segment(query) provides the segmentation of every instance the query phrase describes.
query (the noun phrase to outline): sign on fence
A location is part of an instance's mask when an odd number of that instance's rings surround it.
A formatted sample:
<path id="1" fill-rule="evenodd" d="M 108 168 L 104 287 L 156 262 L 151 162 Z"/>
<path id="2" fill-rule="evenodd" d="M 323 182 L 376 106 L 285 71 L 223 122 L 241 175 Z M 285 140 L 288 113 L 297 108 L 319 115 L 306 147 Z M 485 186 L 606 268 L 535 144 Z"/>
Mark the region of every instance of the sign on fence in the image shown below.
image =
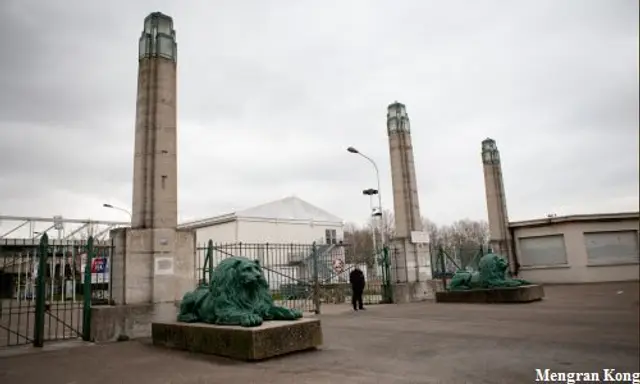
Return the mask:
<path id="1" fill-rule="evenodd" d="M 334 259 L 332 263 L 333 264 L 333 268 L 336 273 L 341 273 L 344 269 L 344 262 L 340 259 Z"/>
<path id="2" fill-rule="evenodd" d="M 110 275 L 109 271 L 110 269 L 110 263 L 108 257 L 96 257 L 92 259 L 91 268 L 91 280 L 92 284 L 109 283 L 109 279 Z M 81 273 L 84 275 L 86 268 L 86 260 L 87 254 L 83 253 L 81 256 Z"/>

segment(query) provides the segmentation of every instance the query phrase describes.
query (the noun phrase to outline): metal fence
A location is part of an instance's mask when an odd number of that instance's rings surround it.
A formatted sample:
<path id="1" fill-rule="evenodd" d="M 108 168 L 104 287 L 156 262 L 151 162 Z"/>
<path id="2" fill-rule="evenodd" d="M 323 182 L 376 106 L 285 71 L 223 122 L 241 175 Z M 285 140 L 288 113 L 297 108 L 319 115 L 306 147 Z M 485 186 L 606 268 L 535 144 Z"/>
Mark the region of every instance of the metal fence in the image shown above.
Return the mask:
<path id="1" fill-rule="evenodd" d="M 412 273 L 416 272 L 415 281 L 426 281 L 431 282 L 434 290 L 441 290 L 446 288 L 447 280 L 451 278 L 457 270 L 477 270 L 479 260 L 487 251 L 486 245 L 470 247 L 451 247 L 429 246 L 429 257 L 416 264 L 415 262 L 410 263 L 412 269 Z M 394 283 L 405 283 L 404 277 L 409 277 L 402 273 L 401 252 L 400 248 L 390 248 L 389 252 L 390 258 L 391 269 L 394 273 Z M 405 264 L 405 268 L 410 265 Z"/>
<path id="2" fill-rule="evenodd" d="M 448 284 L 448 280 L 459 270 L 477 271 L 480 259 L 488 252 L 485 246 L 478 246 L 476 247 L 454 247 L 448 248 L 438 247 L 434 247 L 431 252 L 431 257 L 432 279 L 437 283 L 433 285 L 438 290 L 446 290 Z"/>
<path id="3" fill-rule="evenodd" d="M 44 233 L 40 239 L 0 239 L 0 347 L 30 344 L 41 347 L 45 341 L 80 338 L 89 339 L 90 308 L 92 304 L 105 304 L 110 302 L 111 292 L 111 270 L 110 266 L 113 245 L 109 242 L 95 241 L 91 237 L 87 240 L 50 240 Z"/>
<path id="4" fill-rule="evenodd" d="M 368 304 L 376 304 L 382 302 L 381 281 L 368 265 L 349 254 L 348 246 L 341 244 L 293 244 L 247 243 L 214 244 L 210 241 L 208 245 L 197 246 L 196 269 L 199 284 L 208 282 L 214 269 L 223 259 L 234 256 L 240 256 L 259 261 L 270 288 L 271 294 L 276 304 L 309 312 L 320 313 L 321 304 L 339 304 L 351 301 L 351 287 L 349 283 L 349 273 L 356 268 L 361 269 L 368 278 L 363 300 Z"/>
<path id="5" fill-rule="evenodd" d="M 477 270 L 479 261 L 486 252 L 484 245 L 475 247 L 453 247 L 449 248 L 439 247 L 435 247 L 431 249 L 431 257 L 432 279 L 451 278 L 455 272 L 459 270 Z"/>

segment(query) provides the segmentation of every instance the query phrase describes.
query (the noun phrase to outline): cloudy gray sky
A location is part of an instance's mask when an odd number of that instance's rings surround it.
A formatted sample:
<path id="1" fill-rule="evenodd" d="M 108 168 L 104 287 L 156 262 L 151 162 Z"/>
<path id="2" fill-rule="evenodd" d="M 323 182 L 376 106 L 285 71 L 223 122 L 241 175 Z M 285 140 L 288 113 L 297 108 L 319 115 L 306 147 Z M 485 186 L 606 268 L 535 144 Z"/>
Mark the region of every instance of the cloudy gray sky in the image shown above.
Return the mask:
<path id="1" fill-rule="evenodd" d="M 137 67 L 137 43 L 145 15 L 158 10 L 173 16 L 178 38 L 179 209 L 181 220 L 217 215 L 294 194 L 349 221 L 365 221 L 370 204 L 360 191 L 376 184 L 373 168 L 363 159 L 344 151 L 351 144 L 377 161 L 380 166 L 384 207 L 393 207 L 386 126 L 386 106 L 395 100 L 405 103 L 410 115 L 422 214 L 441 224 L 461 218 L 484 219 L 486 215 L 480 148 L 481 140 L 490 136 L 497 141 L 504 164 L 505 185 L 511 220 L 534 218 L 553 212 L 560 214 L 638 210 L 638 2 L 634 0 L 458 0 L 450 1 L 300 0 L 187 2 L 183 1 L 94 1 L 2 0 L 0 10 L 0 214 L 127 220 L 123 213 L 102 208 L 104 202 L 130 208 Z"/>

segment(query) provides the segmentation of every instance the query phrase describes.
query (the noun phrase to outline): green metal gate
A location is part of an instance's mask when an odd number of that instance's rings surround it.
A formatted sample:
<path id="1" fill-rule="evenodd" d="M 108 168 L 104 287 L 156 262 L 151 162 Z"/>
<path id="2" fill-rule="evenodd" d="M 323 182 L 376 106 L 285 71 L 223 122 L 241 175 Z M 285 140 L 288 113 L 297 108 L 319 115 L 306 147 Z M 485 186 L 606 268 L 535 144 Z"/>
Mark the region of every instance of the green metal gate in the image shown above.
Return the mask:
<path id="1" fill-rule="evenodd" d="M 31 344 L 36 347 L 41 347 L 48 341 L 74 339 L 90 340 L 91 304 L 108 303 L 110 296 L 110 266 L 112 251 L 112 243 L 98 242 L 91 237 L 87 240 L 50 240 L 45 232 L 39 241 L 31 239 L 2 239 L 0 245 L 0 348 Z"/>
<path id="2" fill-rule="evenodd" d="M 349 263 L 344 264 L 347 246 L 340 244 L 295 244 L 247 243 L 215 244 L 210 240 L 207 245 L 197 247 L 196 267 L 199 284 L 209 283 L 213 271 L 220 261 L 230 256 L 242 256 L 259 261 L 270 288 L 273 299 L 279 305 L 298 309 L 304 312 L 320 313 L 322 304 L 345 304 L 351 301 L 351 290 L 349 282 L 349 273 L 357 266 L 367 271 L 365 263 L 351 259 Z M 382 276 L 368 279 L 364 297 L 365 304 L 374 304 L 391 302 L 391 294 L 388 252 L 384 252 L 387 256 L 382 258 Z M 340 262 L 343 268 L 336 268 Z"/>
<path id="3" fill-rule="evenodd" d="M 318 267 L 318 250 L 315 244 L 234 243 L 215 244 L 210 240 L 206 246 L 197 246 L 196 273 L 200 284 L 208 284 L 216 266 L 225 258 L 236 256 L 240 256 L 259 261 L 266 279 L 269 285 L 273 300 L 279 305 L 300 310 L 304 312 L 312 312 L 319 313 L 320 305 Z"/>
<path id="4" fill-rule="evenodd" d="M 385 245 L 381 256 L 378 261 L 382 271 L 382 299 L 381 303 L 387 304 L 389 303 L 393 303 L 393 290 L 391 280 L 391 262 L 389 252 L 389 247 Z"/>

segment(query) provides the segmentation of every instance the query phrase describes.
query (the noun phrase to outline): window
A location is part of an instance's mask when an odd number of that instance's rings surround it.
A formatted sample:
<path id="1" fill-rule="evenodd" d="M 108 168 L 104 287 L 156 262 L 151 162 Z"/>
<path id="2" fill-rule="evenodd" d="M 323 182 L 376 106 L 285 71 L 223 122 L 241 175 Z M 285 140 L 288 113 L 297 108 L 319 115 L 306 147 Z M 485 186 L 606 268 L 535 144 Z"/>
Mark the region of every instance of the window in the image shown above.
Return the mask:
<path id="1" fill-rule="evenodd" d="M 173 39 L 169 36 L 165 35 L 159 35 L 157 38 L 157 52 L 159 56 L 171 59 L 175 58 L 174 57 L 174 43 Z"/>
<path id="2" fill-rule="evenodd" d="M 552 235 L 550 236 L 524 237 L 518 239 L 519 243 L 519 262 L 522 267 L 533 266 L 544 266 L 567 265 L 567 258 L 564 239 L 564 235 Z"/>
<path id="3" fill-rule="evenodd" d="M 329 229 L 325 230 L 325 236 L 326 244 L 337 244 L 337 237 L 336 230 L 334 229 Z"/>
<path id="4" fill-rule="evenodd" d="M 638 263 L 639 259 L 638 246 L 638 232 L 633 230 L 623 231 L 591 232 L 584 233 L 584 239 L 587 253 L 588 265 L 601 265 L 627 263 Z"/>

